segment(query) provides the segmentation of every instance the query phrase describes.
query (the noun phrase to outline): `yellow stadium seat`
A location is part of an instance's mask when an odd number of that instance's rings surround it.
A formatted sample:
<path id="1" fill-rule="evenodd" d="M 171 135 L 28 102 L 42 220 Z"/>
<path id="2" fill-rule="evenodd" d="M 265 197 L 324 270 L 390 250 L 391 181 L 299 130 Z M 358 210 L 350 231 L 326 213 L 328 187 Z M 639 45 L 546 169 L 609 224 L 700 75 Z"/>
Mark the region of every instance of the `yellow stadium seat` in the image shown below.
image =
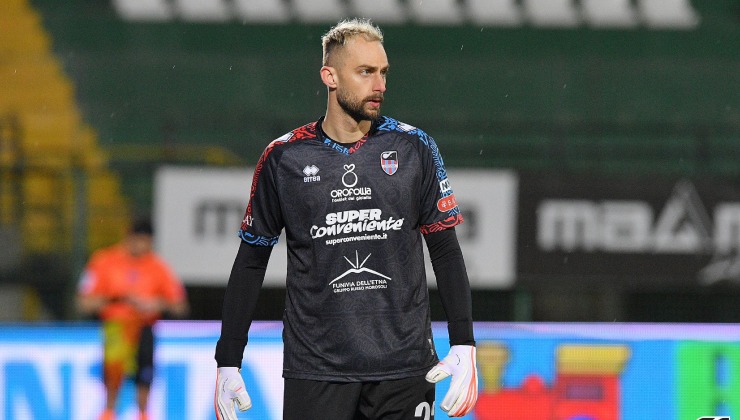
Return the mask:
<path id="1" fill-rule="evenodd" d="M 64 233 L 71 229 L 75 200 L 75 191 L 72 177 L 69 172 L 45 170 L 29 170 L 23 175 L 22 184 L 22 231 L 26 250 L 33 252 L 58 252 L 69 248 L 71 241 Z"/>
<path id="2" fill-rule="evenodd" d="M 7 14 L 16 13 L 30 9 L 28 5 L 28 0 L 3 0 L 0 4 L 0 14 Z"/>
<path id="3" fill-rule="evenodd" d="M 43 29 L 40 18 L 37 13 L 25 12 L 3 14 L 0 16 L 0 28 L 2 28 L 2 37 L 0 37 L 0 55 L 25 55 L 30 53 L 50 51 L 51 41 L 49 37 Z"/>
<path id="4" fill-rule="evenodd" d="M 107 152 L 100 148 L 97 142 L 97 137 L 95 132 L 89 125 L 83 125 L 78 133 L 78 137 L 75 146 L 75 163 L 85 170 L 91 172 L 102 170 L 107 167 L 109 157 Z"/>
<path id="5" fill-rule="evenodd" d="M 24 110 L 33 111 L 56 110 L 74 108 L 74 92 L 72 86 L 68 83 L 49 83 L 30 88 L 25 86 L 21 87 L 11 85 L 2 87 L 0 91 L 0 113 L 17 113 Z"/>
<path id="6" fill-rule="evenodd" d="M 118 240 L 124 235 L 128 220 L 128 211 L 118 177 L 107 169 L 108 155 L 98 146 L 95 130 L 83 123 L 75 98 L 74 86 L 51 51 L 51 37 L 44 28 L 42 18 L 33 8 L 29 0 L 1 0 L 0 5 L 0 166 L 0 189 L 0 223 L 16 225 L 22 232 L 25 253 L 69 252 L 74 239 L 73 228 L 81 221 L 86 222 L 86 241 L 91 250 Z M 13 168 L 21 168 L 23 172 L 15 172 Z"/>
<path id="7" fill-rule="evenodd" d="M 58 167 L 59 165 L 70 166 L 73 158 L 74 144 L 80 122 L 80 117 L 78 112 L 74 110 L 69 110 L 65 112 L 46 112 L 24 113 L 18 116 L 21 135 L 21 152 L 26 164 L 33 165 L 48 164 Z"/>
<path id="8" fill-rule="evenodd" d="M 87 199 L 88 203 L 87 211 L 88 217 L 88 246 L 91 251 L 110 244 L 119 240 L 124 236 L 129 219 L 128 208 L 120 189 L 121 182 L 117 175 L 108 171 L 92 173 L 88 179 Z"/>
<path id="9" fill-rule="evenodd" d="M 120 187 L 121 182 L 117 175 L 110 172 L 103 172 L 101 173 L 91 174 L 88 178 L 87 197 L 88 205 L 92 206 L 101 205 L 99 206 L 113 205 L 119 205 L 121 196 Z"/>

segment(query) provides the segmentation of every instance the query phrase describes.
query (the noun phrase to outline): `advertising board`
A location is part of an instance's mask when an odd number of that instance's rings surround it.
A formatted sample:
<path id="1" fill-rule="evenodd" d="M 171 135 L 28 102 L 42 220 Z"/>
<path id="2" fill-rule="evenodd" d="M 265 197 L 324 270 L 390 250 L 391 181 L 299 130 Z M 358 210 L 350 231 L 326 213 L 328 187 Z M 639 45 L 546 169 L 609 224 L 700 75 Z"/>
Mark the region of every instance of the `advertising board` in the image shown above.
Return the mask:
<path id="1" fill-rule="evenodd" d="M 611 178 L 555 177 L 522 176 L 520 180 L 517 269 L 520 281 L 540 283 L 545 279 L 553 283 L 581 284 L 598 281 L 629 288 L 658 288 L 708 285 L 740 279 L 737 258 L 740 247 L 740 190 L 735 185 L 718 182 L 620 177 Z"/>
<path id="2" fill-rule="evenodd" d="M 475 330 L 477 343 L 480 393 L 477 407 L 465 418 L 479 420 L 647 420 L 696 420 L 702 417 L 740 417 L 740 326 L 727 324 L 476 323 Z M 0 417 L 9 420 L 95 420 L 103 406 L 104 392 L 100 379 L 101 367 L 100 332 L 97 324 L 0 325 Z M 214 420 L 213 395 L 215 380 L 214 348 L 221 325 L 216 322 L 169 322 L 157 323 L 156 373 L 150 404 L 151 419 Z M 245 419 L 278 420 L 282 415 L 282 364 L 281 323 L 256 321 L 252 328 L 242 370 L 254 406 L 238 417 Z M 124 389 L 118 407 L 119 419 L 135 420 L 134 387 L 129 383 Z M 445 355 L 448 349 L 446 329 L 442 323 L 434 323 L 437 352 Z M 437 386 L 435 418 L 448 418 L 438 405 L 450 385 L 448 379 Z"/>

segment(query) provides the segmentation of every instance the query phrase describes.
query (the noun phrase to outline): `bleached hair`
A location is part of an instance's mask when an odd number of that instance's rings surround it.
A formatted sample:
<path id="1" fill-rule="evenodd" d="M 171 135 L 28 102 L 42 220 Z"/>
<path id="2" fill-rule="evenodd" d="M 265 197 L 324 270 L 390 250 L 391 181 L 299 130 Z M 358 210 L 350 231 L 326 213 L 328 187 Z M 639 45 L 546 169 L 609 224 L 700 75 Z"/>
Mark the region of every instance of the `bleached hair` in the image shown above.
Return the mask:
<path id="1" fill-rule="evenodd" d="M 335 51 L 336 47 L 343 46 L 351 39 L 358 36 L 363 36 L 366 40 L 383 42 L 383 35 L 379 27 L 373 24 L 369 19 L 359 18 L 341 20 L 338 24 L 328 30 L 322 37 L 322 43 L 323 57 L 322 64 L 327 65 L 331 54 Z"/>

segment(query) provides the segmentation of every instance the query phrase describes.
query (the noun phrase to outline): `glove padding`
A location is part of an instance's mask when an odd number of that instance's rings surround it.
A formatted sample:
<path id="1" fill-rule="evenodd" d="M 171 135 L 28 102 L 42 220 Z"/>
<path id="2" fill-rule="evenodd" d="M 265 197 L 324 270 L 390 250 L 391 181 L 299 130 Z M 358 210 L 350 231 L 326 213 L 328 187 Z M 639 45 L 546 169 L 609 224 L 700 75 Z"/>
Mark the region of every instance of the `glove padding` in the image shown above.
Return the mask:
<path id="1" fill-rule="evenodd" d="M 450 387 L 440 406 L 451 417 L 461 417 L 469 413 L 474 408 L 478 395 L 478 384 L 476 358 L 476 347 L 467 345 L 453 345 L 446 357 L 427 373 L 426 380 L 432 383 L 436 383 L 452 375 Z"/>
<path id="2" fill-rule="evenodd" d="M 242 377 L 238 368 L 234 367 L 218 367 L 217 374 L 215 396 L 215 404 L 216 418 L 219 420 L 238 420 L 234 406 L 234 402 L 238 406 L 240 411 L 245 411 L 252 407 L 251 399 L 248 394 Z"/>

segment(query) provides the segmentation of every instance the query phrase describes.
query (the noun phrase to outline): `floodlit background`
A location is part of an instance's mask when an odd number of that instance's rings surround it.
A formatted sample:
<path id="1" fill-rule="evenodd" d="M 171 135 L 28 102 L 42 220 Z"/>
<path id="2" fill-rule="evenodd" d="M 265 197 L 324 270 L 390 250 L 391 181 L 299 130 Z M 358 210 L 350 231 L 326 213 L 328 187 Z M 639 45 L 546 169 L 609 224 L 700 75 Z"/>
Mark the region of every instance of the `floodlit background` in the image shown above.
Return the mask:
<path id="1" fill-rule="evenodd" d="M 131 217 L 152 216 L 157 230 L 156 245 L 188 285 L 192 321 L 218 321 L 225 284 L 239 241 L 236 234 L 246 204 L 253 167 L 267 142 L 324 114 L 326 94 L 318 76 L 321 57 L 320 36 L 341 17 L 368 16 L 383 28 L 391 67 L 383 113 L 425 130 L 437 139 L 466 222 L 458 228 L 473 288 L 474 317 L 478 321 L 514 322 L 536 325 L 545 322 L 643 322 L 707 326 L 740 321 L 740 2 L 731 0 L 1 0 L 0 5 L 0 321 L 25 330 L 0 329 L 0 351 L 19 334 L 39 334 L 33 329 L 53 325 L 52 331 L 96 327 L 80 321 L 71 302 L 80 272 L 92 251 L 120 240 Z M 261 320 L 280 320 L 283 307 L 284 247 L 271 261 L 257 316 Z M 740 395 L 740 363 L 729 343 L 713 388 L 722 395 Z M 17 362 L 4 362 L 0 382 L 0 418 L 27 418 L 7 404 L 12 374 Z M 674 409 L 660 418 L 686 418 L 725 413 L 740 415 L 740 402 L 732 399 L 710 414 Z M 431 276 L 433 320 L 445 320 Z M 84 418 L 74 414 L 52 414 L 65 401 L 56 396 L 48 418 Z"/>

